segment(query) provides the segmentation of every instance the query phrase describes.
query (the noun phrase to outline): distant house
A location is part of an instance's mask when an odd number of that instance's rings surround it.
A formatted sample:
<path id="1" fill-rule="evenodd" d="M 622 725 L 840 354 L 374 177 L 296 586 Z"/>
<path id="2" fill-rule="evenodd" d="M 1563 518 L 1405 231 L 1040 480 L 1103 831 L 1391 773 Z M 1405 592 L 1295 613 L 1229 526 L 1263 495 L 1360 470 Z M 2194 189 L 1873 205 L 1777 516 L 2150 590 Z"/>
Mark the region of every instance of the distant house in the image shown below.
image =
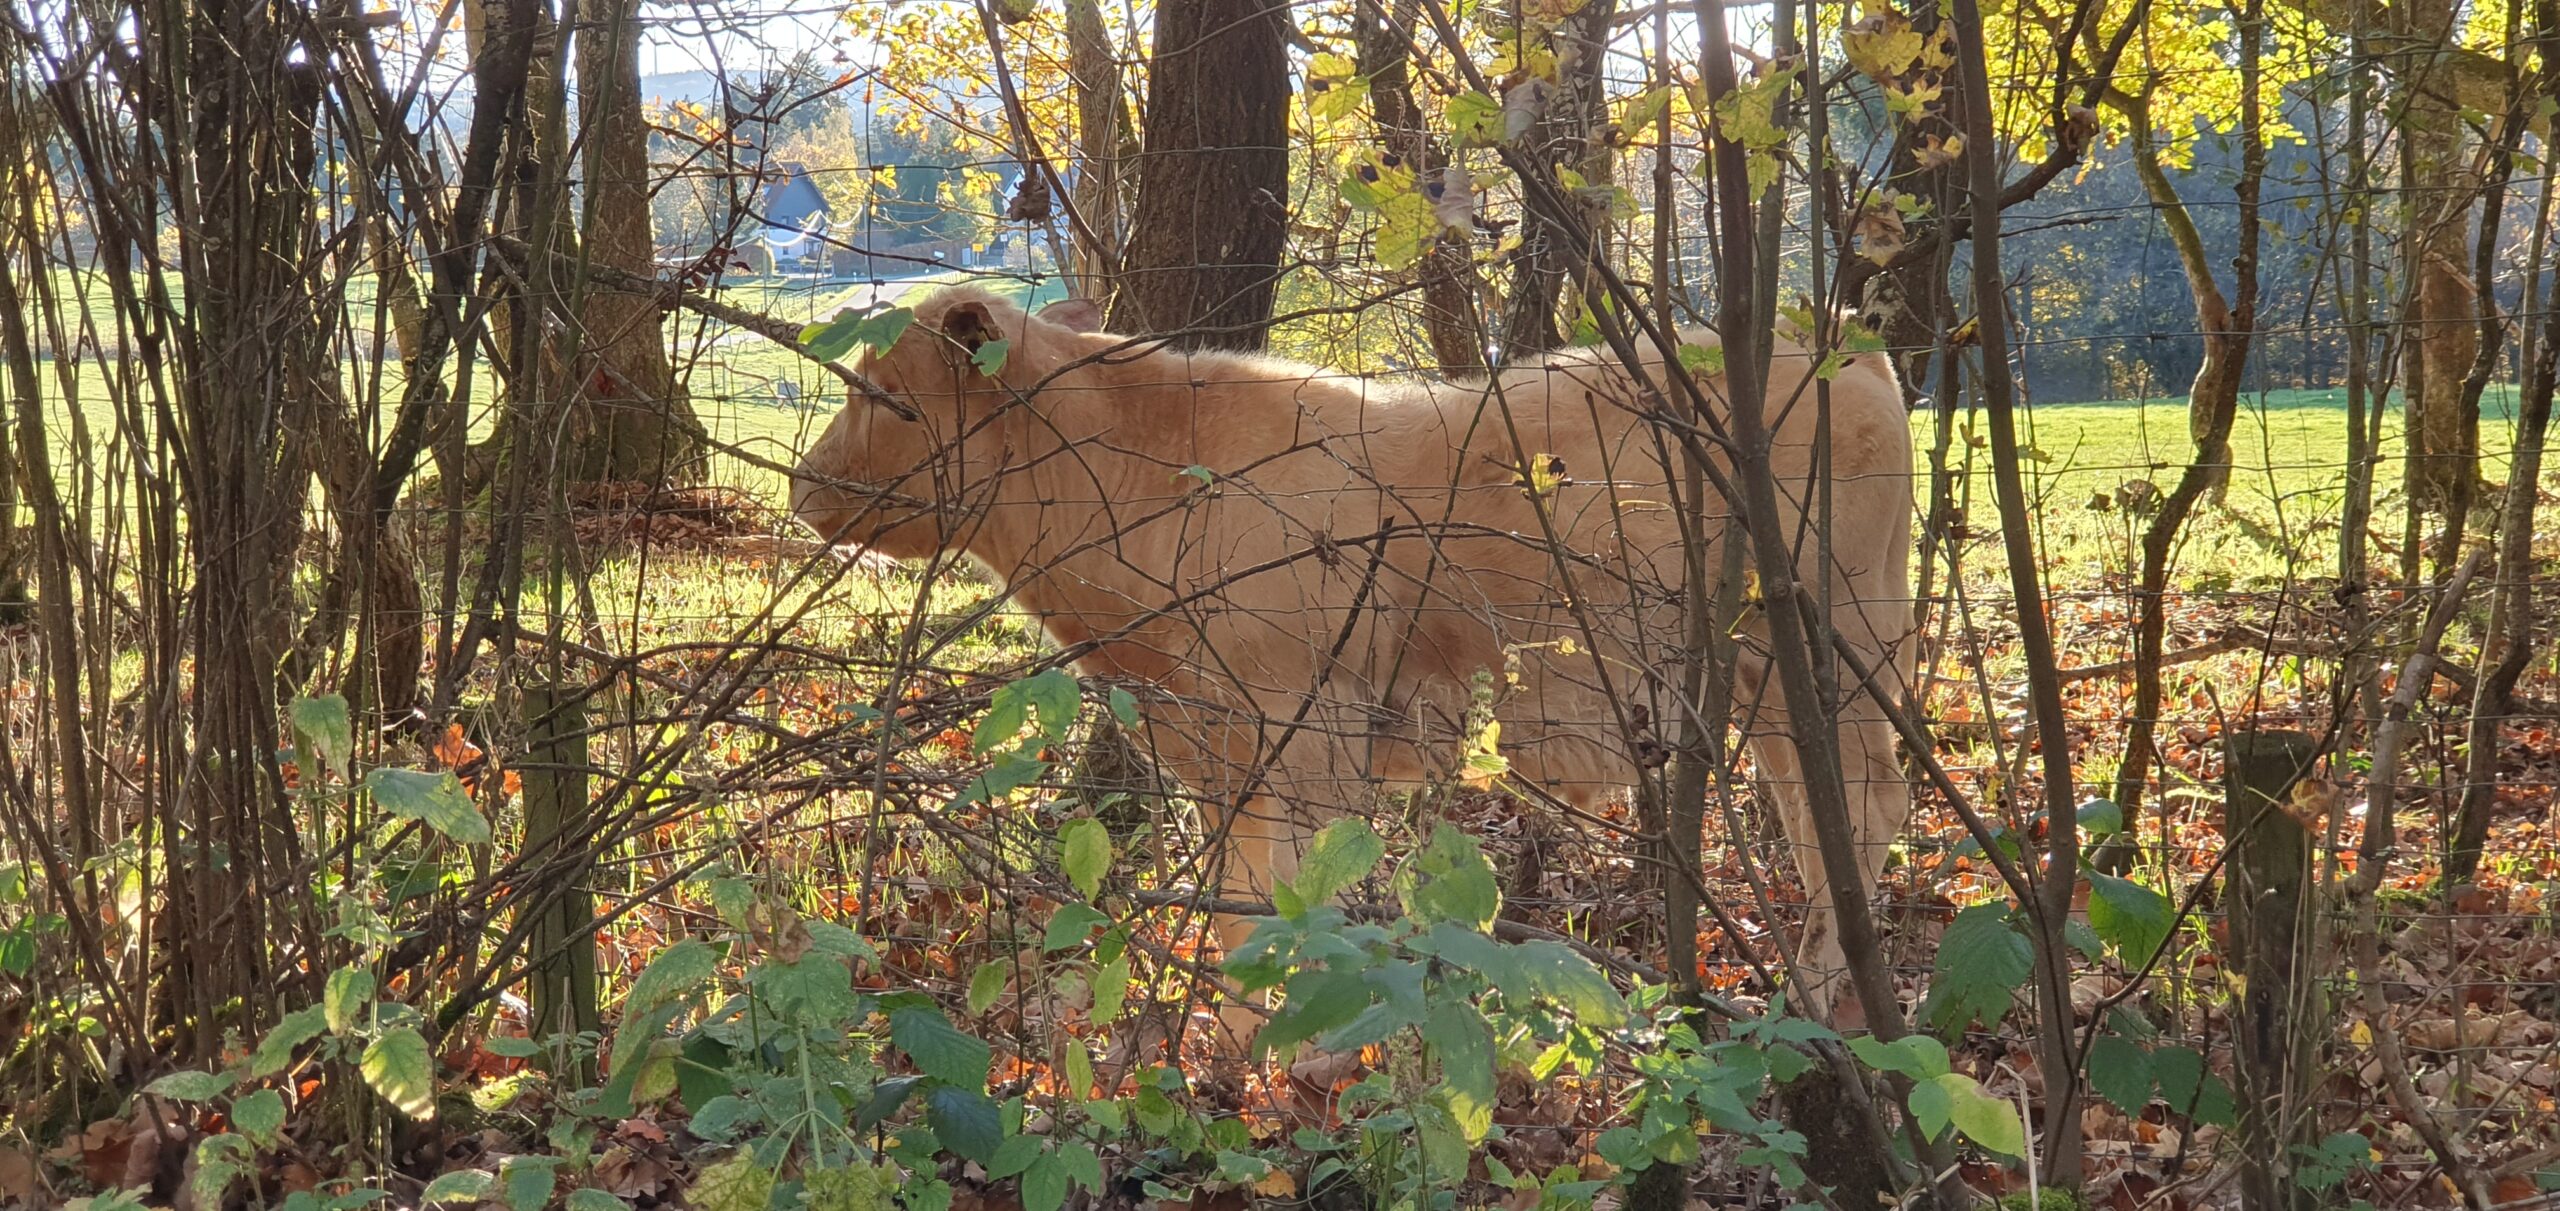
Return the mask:
<path id="1" fill-rule="evenodd" d="M 762 216 L 765 226 L 762 237 L 775 271 L 825 271 L 830 246 L 823 238 L 835 224 L 835 216 L 804 163 L 789 161 L 780 164 L 781 176 L 766 186 L 762 202 Z"/>

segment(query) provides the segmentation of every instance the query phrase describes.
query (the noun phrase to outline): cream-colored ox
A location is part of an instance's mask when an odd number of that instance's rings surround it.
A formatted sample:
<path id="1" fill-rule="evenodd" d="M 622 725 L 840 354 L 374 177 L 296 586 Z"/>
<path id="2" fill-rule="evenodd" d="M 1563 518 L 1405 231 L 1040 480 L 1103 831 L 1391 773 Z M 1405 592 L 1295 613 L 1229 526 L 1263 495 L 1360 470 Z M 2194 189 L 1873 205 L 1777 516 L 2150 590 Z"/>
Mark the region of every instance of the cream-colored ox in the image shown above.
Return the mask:
<path id="1" fill-rule="evenodd" d="M 1621 712 L 1637 703 L 1674 735 L 1680 679 L 1682 548 L 1663 436 L 1637 415 L 1640 387 L 1613 358 L 1580 352 L 1504 369 L 1489 382 L 1385 383 L 1265 357 L 1172 351 L 1094 332 L 1088 304 L 1058 304 L 1035 316 L 976 288 L 950 287 L 922 301 L 906 334 L 860 368 L 921 419 L 856 398 L 806 454 L 792 484 L 793 511 L 822 536 L 905 559 L 961 551 L 991 571 L 1086 672 L 1143 684 L 1144 744 L 1216 815 L 1227 834 L 1223 886 L 1262 893 L 1294 873 L 1301 843 L 1328 818 L 1450 771 L 1465 750 L 1470 707 L 1490 702 L 1510 776 L 1582 806 L 1622 792 L 1639 774 Z M 1910 630 L 1911 452 L 1901 397 L 1884 354 L 1852 358 L 1829 384 L 1827 539 L 1814 472 L 1819 409 L 1806 353 L 1781 341 L 1770 387 L 1786 533 L 1801 537 L 1800 574 L 1827 585 L 1836 627 L 1899 698 Z M 1797 967 L 1818 1012 L 1847 988 L 1824 875 L 1774 677 L 1746 650 L 1735 711 L 1796 850 L 1810 907 Z M 1888 721 L 1854 685 L 1844 693 L 1840 737 L 1863 876 L 1872 884 L 1911 805 Z M 1702 533 L 1720 538 L 1727 510 L 1710 487 Z"/>

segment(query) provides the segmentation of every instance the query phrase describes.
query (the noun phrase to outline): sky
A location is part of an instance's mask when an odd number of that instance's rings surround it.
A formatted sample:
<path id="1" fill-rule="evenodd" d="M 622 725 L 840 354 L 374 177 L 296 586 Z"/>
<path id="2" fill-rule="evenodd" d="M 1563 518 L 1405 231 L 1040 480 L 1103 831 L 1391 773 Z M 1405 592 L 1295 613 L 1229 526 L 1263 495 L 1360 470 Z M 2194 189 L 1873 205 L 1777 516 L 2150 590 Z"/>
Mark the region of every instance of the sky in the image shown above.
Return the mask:
<path id="1" fill-rule="evenodd" d="M 867 61 L 876 48 L 842 36 L 836 17 L 844 8 L 843 0 L 680 0 L 676 3 L 652 3 L 647 11 L 649 24 L 640 55 L 643 76 L 700 71 L 728 74 L 765 68 L 804 50 L 819 48 L 840 50 L 857 61 Z"/>

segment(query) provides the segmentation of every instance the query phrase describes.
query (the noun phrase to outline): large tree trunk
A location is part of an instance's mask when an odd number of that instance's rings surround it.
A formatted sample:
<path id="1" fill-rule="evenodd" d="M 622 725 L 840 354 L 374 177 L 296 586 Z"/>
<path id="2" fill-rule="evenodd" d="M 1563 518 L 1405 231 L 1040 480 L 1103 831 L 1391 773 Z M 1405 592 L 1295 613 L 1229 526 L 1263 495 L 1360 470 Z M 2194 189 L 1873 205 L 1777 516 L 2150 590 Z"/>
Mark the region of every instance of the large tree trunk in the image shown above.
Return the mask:
<path id="1" fill-rule="evenodd" d="M 521 454 L 538 458 L 542 476 L 577 484 L 634 481 L 662 484 L 700 478 L 706 435 L 674 377 L 665 347 L 662 302 L 649 294 L 612 290 L 573 267 L 579 261 L 649 279 L 656 275 L 653 224 L 649 201 L 648 130 L 638 88 L 639 0 L 577 0 L 574 25 L 551 28 L 549 37 L 575 36 L 576 128 L 568 129 L 570 89 L 558 76 L 556 42 L 540 41 L 530 56 L 522 129 L 533 133 L 532 157 L 542 173 L 568 175 L 567 155 L 576 154 L 581 187 L 573 194 L 521 184 L 503 225 L 531 246 L 539 228 L 551 254 L 571 259 L 572 268 L 543 263 L 534 276 L 556 275 L 553 285 L 501 303 L 492 316 L 495 327 L 533 340 L 509 367 L 510 403 L 496 432 L 466 459 L 470 486 L 505 491 L 503 464 Z M 486 36 L 474 28 L 475 57 Z M 479 14 L 483 25 L 499 16 L 492 11 Z"/>
<path id="2" fill-rule="evenodd" d="M 1106 302 L 1111 295 L 1122 251 L 1122 177 L 1120 159 L 1128 132 L 1123 97 L 1123 75 L 1097 0 L 1065 0 L 1064 12 L 1069 51 L 1069 68 L 1077 114 L 1078 171 L 1072 200 L 1081 225 L 1075 234 L 1069 288 L 1074 297 Z"/>
<path id="3" fill-rule="evenodd" d="M 2443 56 L 2413 51 L 2398 65 L 2403 115 L 2404 231 L 2401 247 L 2404 279 L 2417 283 L 2404 324 L 2407 446 L 2405 482 L 2415 539 L 2424 533 L 2416 518 L 2433 515 L 2458 530 L 2469 510 L 2477 477 L 2479 415 L 2476 397 L 2466 401 L 2464 387 L 2478 350 L 2476 286 L 2465 269 L 2467 230 L 2477 187 L 2463 161 L 2461 120 L 2452 63 Z M 2452 0 L 2415 0 L 2389 9 L 2395 32 L 2423 44 L 2449 41 L 2455 16 Z M 2416 579 L 2421 542 L 2412 541 L 2403 555 L 2404 577 Z M 2459 544 L 2458 532 L 2439 550 Z"/>
<path id="4" fill-rule="evenodd" d="M 215 3 L 191 8 L 177 27 L 147 20 L 140 37 L 174 72 L 166 108 L 150 116 L 158 136 L 184 144 L 191 154 L 170 164 L 165 186 L 172 198 L 186 298 L 176 328 L 174 413 L 189 590 L 178 612 L 192 665 L 184 796 L 166 811 L 179 832 L 166 838 L 173 1005 L 192 1029 L 180 1049 L 194 1059 L 218 1055 L 228 1033 L 256 1035 L 277 1013 L 272 957 L 308 944 L 307 900 L 295 875 L 304 855 L 278 764 L 277 677 L 293 618 L 290 572 L 302 528 L 309 476 L 301 441 L 311 433 L 316 382 L 337 372 L 320 341 L 326 330 L 304 274 L 311 218 L 321 77 L 316 65 L 294 63 L 304 20 L 261 3 Z"/>
<path id="5" fill-rule="evenodd" d="M 1267 338 L 1286 233 L 1290 88 L 1284 36 L 1285 7 L 1268 0 L 1167 0 L 1157 11 L 1136 203 L 1110 323 L 1116 331 L 1170 333 L 1175 347 L 1259 349 Z"/>
<path id="6" fill-rule="evenodd" d="M 1505 299 L 1500 355 L 1506 362 L 1554 350 L 1565 342 L 1558 315 L 1567 284 L 1581 278 L 1579 267 L 1604 257 L 1610 207 L 1603 190 L 1529 191 L 1524 198 L 1520 243 L 1510 257 L 1512 280 Z M 1555 90 L 1522 140 L 1522 150 L 1535 169 L 1553 178 L 1561 168 L 1577 174 L 1592 187 L 1606 185 L 1613 179 L 1617 153 L 1604 136 L 1610 128 L 1605 87 L 1606 49 L 1617 8 L 1614 0 L 1592 0 L 1558 26 L 1551 37 L 1557 65 Z M 1567 240 L 1588 240 L 1591 247 L 1571 247 Z M 1552 206 L 1568 208 L 1569 214 L 1553 213 Z"/>
<path id="7" fill-rule="evenodd" d="M 1402 0 L 1393 18 L 1375 0 L 1363 0 L 1355 24 L 1360 70 L 1367 77 L 1380 140 L 1388 151 L 1415 169 L 1418 179 L 1427 181 L 1439 176 L 1451 161 L 1445 146 L 1431 134 L 1411 87 L 1409 32 L 1415 27 L 1412 0 Z M 1427 338 L 1443 373 L 1462 374 L 1482 370 L 1485 360 L 1481 327 L 1474 308 L 1476 278 L 1470 245 L 1465 236 L 1442 232 L 1415 267 L 1423 293 L 1422 317 Z"/>
<path id="8" fill-rule="evenodd" d="M 579 481 L 692 479 L 699 476 L 704 432 L 671 370 L 662 326 L 663 308 L 652 296 L 608 289 L 589 281 L 579 315 L 584 330 L 577 346 L 563 470 Z M 586 211 L 582 234 L 585 253 L 597 265 L 654 278 L 655 251 L 649 192 L 648 131 L 639 91 L 638 47 L 642 28 L 638 0 L 580 0 L 577 54 Z"/>

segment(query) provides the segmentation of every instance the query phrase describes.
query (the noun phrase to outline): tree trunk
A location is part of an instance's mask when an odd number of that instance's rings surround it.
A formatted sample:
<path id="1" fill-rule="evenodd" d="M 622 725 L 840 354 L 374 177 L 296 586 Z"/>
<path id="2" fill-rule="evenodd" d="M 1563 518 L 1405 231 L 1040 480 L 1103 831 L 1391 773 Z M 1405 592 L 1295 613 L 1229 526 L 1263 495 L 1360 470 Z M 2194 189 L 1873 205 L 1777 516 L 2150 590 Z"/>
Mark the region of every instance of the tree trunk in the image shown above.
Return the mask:
<path id="1" fill-rule="evenodd" d="M 2321 989 L 2310 950 L 2313 839 L 2301 821 L 2285 809 L 2289 794 L 2319 755 L 2317 739 L 2302 732 L 2235 732 L 2226 743 L 2226 835 L 2232 847 L 2225 878 L 2231 964 L 2243 978 L 2233 1013 L 2242 1161 L 2241 1202 L 2246 1211 L 2294 1211 L 2312 1206 L 2311 1193 L 2293 1177 L 2297 1147 L 2307 1143 L 2314 1115 L 2306 1112 L 2315 1046 L 2328 1033 Z"/>
<path id="2" fill-rule="evenodd" d="M 1580 277 L 1579 266 L 1603 257 L 1609 225 L 1609 203 L 1598 189 L 1529 192 L 1524 199 L 1519 244 L 1510 257 L 1511 282 L 1505 301 L 1500 357 L 1511 362 L 1553 350 L 1565 343 L 1557 316 L 1567 285 Z M 1591 186 L 1604 186 L 1613 178 L 1617 153 L 1604 136 L 1609 127 L 1604 77 L 1611 26 L 1616 10 L 1615 0 L 1593 0 L 1564 21 L 1552 34 L 1557 79 L 1555 90 L 1522 140 L 1523 153 L 1536 170 L 1554 178 L 1561 169 L 1574 172 Z M 1591 248 L 1569 247 L 1566 240 L 1586 239 Z M 1555 214 L 1554 205 L 1572 213 Z"/>
<path id="3" fill-rule="evenodd" d="M 2398 74 L 2403 112 L 2404 229 L 2401 243 L 2403 280 L 2417 282 L 2404 326 L 2407 450 L 2404 482 L 2413 519 L 2431 515 L 2459 528 L 2469 508 L 2477 475 L 2479 417 L 2476 397 L 2466 404 L 2464 385 L 2478 351 L 2477 287 L 2465 269 L 2466 235 L 2476 188 L 2462 158 L 2462 123 L 2450 59 L 2415 50 L 2402 61 Z M 2396 32 L 2421 43 L 2448 42 L 2456 15 L 2451 0 L 2415 0 L 2388 10 Z M 2403 576 L 2416 580 L 2420 543 L 2403 553 Z M 2444 541 L 2458 546 L 2458 532 Z"/>
<path id="4" fill-rule="evenodd" d="M 667 357 L 660 302 L 647 295 L 617 291 L 587 281 L 579 316 L 584 330 L 577 344 L 563 470 L 579 482 L 694 480 L 700 475 L 704 434 L 683 391 L 677 386 Z M 656 273 L 646 145 L 649 133 L 639 94 L 638 44 L 643 27 L 637 0 L 581 0 L 576 51 L 587 210 L 582 233 L 585 255 L 597 264 L 650 278 Z"/>
<path id="5" fill-rule="evenodd" d="M 292 63 L 298 37 L 264 4 L 213 4 L 191 9 L 185 27 L 146 28 L 145 40 L 187 67 L 185 86 L 155 118 L 164 135 L 185 130 L 192 154 L 171 166 L 186 296 L 178 333 L 177 440 L 188 555 L 195 576 L 183 615 L 193 662 L 186 818 L 187 860 L 171 866 L 169 940 L 193 1035 L 183 1049 L 191 1058 L 217 1055 L 227 1031 L 256 1034 L 277 1012 L 270 956 L 290 953 L 305 890 L 291 879 L 303 852 L 278 765 L 277 672 L 290 637 L 292 560 L 301 534 L 309 470 L 289 436 L 310 431 L 316 382 L 337 372 L 318 339 L 325 330 L 302 274 L 311 217 L 321 79 L 316 66 Z"/>
<path id="6" fill-rule="evenodd" d="M 1136 203 L 1110 323 L 1118 331 L 1169 334 L 1175 348 L 1260 349 L 1267 339 L 1286 234 L 1290 87 L 1283 26 L 1288 11 L 1265 0 L 1168 0 L 1157 9 Z"/>
<path id="7" fill-rule="evenodd" d="M 1436 180 L 1450 164 L 1446 146 L 1430 134 L 1426 117 L 1415 101 L 1410 78 L 1412 3 L 1406 0 L 1392 17 L 1372 0 L 1363 0 L 1355 25 L 1361 74 L 1367 76 L 1380 139 L 1386 150 L 1414 168 L 1418 180 Z M 1474 308 L 1476 281 L 1470 244 L 1464 236 L 1443 231 L 1415 267 L 1422 290 L 1422 318 L 1427 338 L 1442 373 L 1456 375 L 1481 371 L 1486 363 L 1482 330 Z"/>
<path id="8" fill-rule="evenodd" d="M 1074 297 L 1106 302 L 1110 298 L 1122 252 L 1122 179 L 1120 159 L 1127 134 L 1123 96 L 1123 75 L 1097 0 L 1065 0 L 1064 13 L 1069 52 L 1069 71 L 1077 113 L 1078 174 L 1072 199 L 1082 225 L 1075 233 L 1070 288 Z"/>
<path id="9" fill-rule="evenodd" d="M 2161 661 L 2164 653 L 2169 560 L 2194 506 L 2226 484 L 2231 462 L 2230 439 L 2254 333 L 2260 241 L 2259 209 L 2265 166 L 2265 141 L 2254 85 L 2259 61 L 2257 4 L 2252 0 L 2247 13 L 2237 14 L 2246 33 L 2242 48 L 2241 176 L 2234 188 L 2239 211 L 2233 287 L 2228 296 L 2217 281 L 2200 233 L 2164 171 L 2150 137 L 2147 105 L 2135 99 L 2124 105 L 2136 129 L 2134 165 L 2177 249 L 2194 301 L 2206 351 L 2190 390 L 2189 407 L 2194 456 L 2151 520 L 2142 538 L 2142 563 L 2136 595 L 2135 702 L 2128 719 L 2125 751 L 2114 788 L 2128 845 L 2109 849 L 2110 865 L 2123 861 L 2138 836 L 2136 823 L 2156 753 L 2157 722 L 2165 692 Z"/>
<path id="10" fill-rule="evenodd" d="M 2531 660 L 2534 647 L 2533 575 L 2535 568 L 2533 541 L 2547 436 L 2560 383 L 2560 281 L 2555 281 L 2542 305 L 2543 328 L 2538 345 L 2529 334 L 2515 439 L 2498 524 L 2498 553 L 2490 617 L 2472 701 L 2463 789 L 2453 841 L 2444 860 L 2445 884 L 2467 881 L 2476 870 L 2496 806 L 2503 730 L 2514 705 L 2513 690 Z M 2546 163 L 2530 263 L 2540 265 L 2547 243 L 2554 170 Z M 2544 29 L 2544 54 L 2549 56 L 2560 29 Z M 2560 79 L 2551 86 L 2560 95 Z"/>

